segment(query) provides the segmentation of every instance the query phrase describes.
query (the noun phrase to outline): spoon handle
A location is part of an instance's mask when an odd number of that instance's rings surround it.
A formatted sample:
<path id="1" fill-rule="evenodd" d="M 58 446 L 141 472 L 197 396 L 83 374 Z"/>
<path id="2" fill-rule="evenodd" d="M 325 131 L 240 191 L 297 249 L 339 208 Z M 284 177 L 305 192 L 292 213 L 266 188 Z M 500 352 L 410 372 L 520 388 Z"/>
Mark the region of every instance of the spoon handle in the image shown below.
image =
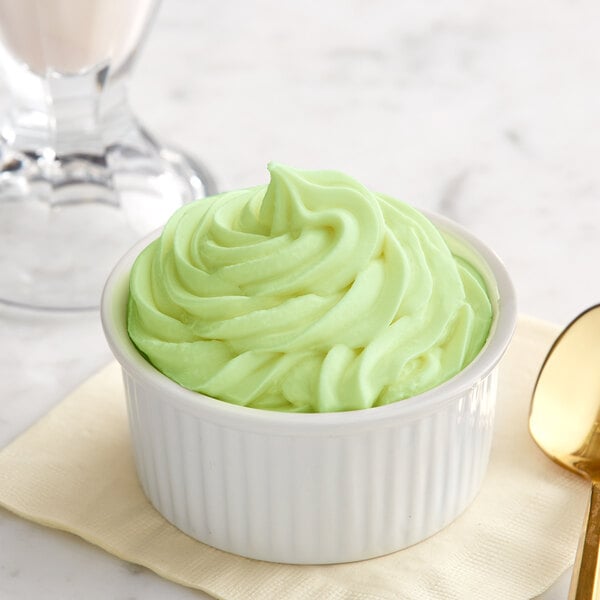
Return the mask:
<path id="1" fill-rule="evenodd" d="M 589 511 L 580 540 L 574 567 L 569 594 L 569 600 L 600 600 L 600 567 L 599 563 L 600 555 L 600 480 L 592 482 L 592 486 L 589 504 Z"/>

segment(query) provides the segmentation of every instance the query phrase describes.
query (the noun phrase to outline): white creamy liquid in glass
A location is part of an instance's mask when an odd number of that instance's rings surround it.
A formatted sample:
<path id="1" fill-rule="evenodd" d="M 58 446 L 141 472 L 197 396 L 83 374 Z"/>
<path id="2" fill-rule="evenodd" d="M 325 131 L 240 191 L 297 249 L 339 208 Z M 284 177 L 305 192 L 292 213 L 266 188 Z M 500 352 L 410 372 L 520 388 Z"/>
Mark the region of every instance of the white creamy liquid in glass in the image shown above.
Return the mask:
<path id="1" fill-rule="evenodd" d="M 156 5 L 156 0 L 0 0 L 0 37 L 9 53 L 18 61 L 24 63 L 35 73 L 42 76 L 52 71 L 67 75 L 81 73 L 103 63 L 110 63 L 112 72 L 118 71 L 134 50 Z"/>

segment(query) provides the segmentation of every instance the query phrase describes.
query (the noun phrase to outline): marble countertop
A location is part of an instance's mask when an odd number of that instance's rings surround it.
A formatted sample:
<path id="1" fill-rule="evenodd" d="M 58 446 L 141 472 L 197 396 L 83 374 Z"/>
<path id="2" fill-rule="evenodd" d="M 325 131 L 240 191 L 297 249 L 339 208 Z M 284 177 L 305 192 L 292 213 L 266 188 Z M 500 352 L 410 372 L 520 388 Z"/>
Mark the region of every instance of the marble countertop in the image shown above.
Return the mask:
<path id="1" fill-rule="evenodd" d="M 460 221 L 496 250 L 513 276 L 522 312 L 563 325 L 583 309 L 600 301 L 600 168 L 600 110 L 598 106 L 600 47 L 597 32 L 600 5 L 592 0 L 517 1 L 503 0 L 418 3 L 356 0 L 321 2 L 165 0 L 132 80 L 131 100 L 137 114 L 155 134 L 193 152 L 210 168 L 222 189 L 267 182 L 266 163 L 272 159 L 303 168 L 336 168 L 350 173 L 369 186 Z M 11 441 L 110 358 L 96 314 L 45 315 L 0 307 L 0 448 Z M 163 580 L 144 569 L 125 563 L 69 535 L 39 527 L 0 510 L 0 598 L 68 599 L 203 598 L 201 594 Z M 544 598 L 566 599 L 567 575 Z"/>

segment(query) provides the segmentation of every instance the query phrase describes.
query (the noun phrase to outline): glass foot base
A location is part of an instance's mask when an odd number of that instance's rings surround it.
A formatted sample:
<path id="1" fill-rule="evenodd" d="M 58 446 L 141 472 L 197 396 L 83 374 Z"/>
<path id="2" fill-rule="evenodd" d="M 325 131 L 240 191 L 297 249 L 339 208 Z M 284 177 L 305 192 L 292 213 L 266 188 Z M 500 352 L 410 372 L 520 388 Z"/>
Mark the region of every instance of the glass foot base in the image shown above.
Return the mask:
<path id="1" fill-rule="evenodd" d="M 145 234 L 161 226 L 177 208 L 186 202 L 215 193 L 214 182 L 207 172 L 194 160 L 180 152 L 160 147 L 145 133 L 148 146 L 154 146 L 155 152 L 138 153 L 116 145 L 100 158 L 78 155 L 48 160 L 42 155 L 33 156 L 2 153 L 3 163 L 0 167 L 0 304 L 29 309 L 56 311 L 76 311 L 98 309 L 102 289 L 107 276 L 122 254 Z"/>

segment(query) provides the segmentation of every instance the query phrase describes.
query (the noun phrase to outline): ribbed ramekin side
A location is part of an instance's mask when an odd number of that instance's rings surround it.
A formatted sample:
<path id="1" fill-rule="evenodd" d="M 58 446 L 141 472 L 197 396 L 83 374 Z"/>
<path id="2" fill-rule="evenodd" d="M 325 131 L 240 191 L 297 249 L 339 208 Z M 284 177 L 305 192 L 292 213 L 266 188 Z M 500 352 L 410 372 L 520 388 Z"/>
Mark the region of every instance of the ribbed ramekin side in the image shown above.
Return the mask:
<path id="1" fill-rule="evenodd" d="M 125 373 L 130 422 L 139 477 L 146 494 L 160 513 L 182 530 L 201 541 L 227 551 L 263 560 L 296 563 L 324 563 L 360 560 L 395 551 L 422 540 L 443 528 L 467 507 L 479 489 L 487 464 L 492 434 L 496 373 L 491 373 L 462 396 L 444 404 L 441 409 L 407 421 L 398 420 L 350 433 L 337 430 L 329 435 L 287 435 L 285 431 L 260 432 L 236 429 L 198 418 L 162 400 L 161 392 Z"/>

